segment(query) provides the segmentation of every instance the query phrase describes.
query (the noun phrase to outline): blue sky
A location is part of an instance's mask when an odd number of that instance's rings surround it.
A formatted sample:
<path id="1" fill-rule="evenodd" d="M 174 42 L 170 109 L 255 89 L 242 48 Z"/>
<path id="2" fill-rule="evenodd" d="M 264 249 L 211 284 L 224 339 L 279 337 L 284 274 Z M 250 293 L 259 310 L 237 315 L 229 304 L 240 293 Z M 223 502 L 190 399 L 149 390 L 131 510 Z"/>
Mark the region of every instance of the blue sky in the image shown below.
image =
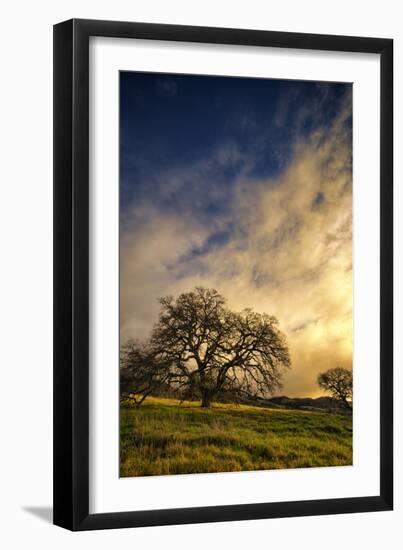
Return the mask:
<path id="1" fill-rule="evenodd" d="M 155 320 L 158 309 L 155 298 L 191 289 L 196 283 L 214 287 L 226 295 L 232 308 L 255 307 L 277 315 L 297 355 L 284 390 L 294 394 L 315 394 L 312 360 L 322 371 L 330 346 L 340 364 L 351 367 L 351 160 L 352 90 L 350 84 L 224 77 L 122 72 L 120 76 L 120 183 L 121 235 L 121 337 L 145 337 Z M 301 341 L 311 342 L 321 330 L 329 345 L 316 346 L 311 355 L 307 346 L 300 354 Z M 342 306 L 335 304 L 340 298 L 332 283 L 335 277 L 343 297 Z M 301 298 L 307 292 L 313 294 L 308 308 Z M 298 298 L 292 305 L 288 302 L 295 294 Z"/>
<path id="2" fill-rule="evenodd" d="M 311 133 L 314 128 L 320 125 L 329 127 L 337 114 L 346 91 L 346 85 L 280 80 L 122 72 L 120 87 L 120 178 L 121 208 L 126 209 L 133 202 L 159 192 L 165 178 L 182 170 L 200 164 L 212 178 L 224 188 L 221 198 L 210 201 L 208 194 L 198 210 L 198 215 L 215 216 L 221 209 L 226 210 L 233 185 L 241 176 L 253 179 L 273 177 L 284 169 L 291 157 L 295 140 Z M 177 193 L 181 194 L 184 189 L 190 192 L 204 192 L 208 182 L 185 181 Z M 178 208 L 178 196 L 174 191 L 164 197 L 164 208 Z M 207 160 L 212 160 L 208 167 L 203 166 Z"/>

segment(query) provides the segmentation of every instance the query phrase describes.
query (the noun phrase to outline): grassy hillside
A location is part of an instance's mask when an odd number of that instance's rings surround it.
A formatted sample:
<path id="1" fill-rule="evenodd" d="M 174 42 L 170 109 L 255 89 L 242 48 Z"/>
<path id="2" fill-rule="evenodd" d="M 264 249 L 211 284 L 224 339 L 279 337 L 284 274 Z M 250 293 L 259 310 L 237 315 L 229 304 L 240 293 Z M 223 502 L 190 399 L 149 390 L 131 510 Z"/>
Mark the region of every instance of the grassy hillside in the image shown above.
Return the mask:
<path id="1" fill-rule="evenodd" d="M 158 398 L 149 398 L 139 408 L 133 407 L 129 400 L 121 403 L 120 437 L 120 473 L 122 477 L 195 473 L 348 465 L 352 464 L 352 416 L 291 410 L 273 410 L 254 407 L 217 404 L 210 409 L 201 409 L 196 403 L 184 402 L 181 406 L 177 400 Z"/>

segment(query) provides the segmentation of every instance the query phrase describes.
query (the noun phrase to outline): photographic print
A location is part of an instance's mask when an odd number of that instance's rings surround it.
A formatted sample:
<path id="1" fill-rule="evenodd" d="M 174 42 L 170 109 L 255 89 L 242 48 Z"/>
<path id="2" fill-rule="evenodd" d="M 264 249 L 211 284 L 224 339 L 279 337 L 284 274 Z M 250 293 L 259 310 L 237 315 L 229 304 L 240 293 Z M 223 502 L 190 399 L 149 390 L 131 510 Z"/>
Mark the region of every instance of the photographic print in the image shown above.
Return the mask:
<path id="1" fill-rule="evenodd" d="M 352 84 L 342 83 L 122 71 L 120 75 L 120 476 L 125 477 L 341 466 L 352 465 L 352 371 L 352 280 Z"/>

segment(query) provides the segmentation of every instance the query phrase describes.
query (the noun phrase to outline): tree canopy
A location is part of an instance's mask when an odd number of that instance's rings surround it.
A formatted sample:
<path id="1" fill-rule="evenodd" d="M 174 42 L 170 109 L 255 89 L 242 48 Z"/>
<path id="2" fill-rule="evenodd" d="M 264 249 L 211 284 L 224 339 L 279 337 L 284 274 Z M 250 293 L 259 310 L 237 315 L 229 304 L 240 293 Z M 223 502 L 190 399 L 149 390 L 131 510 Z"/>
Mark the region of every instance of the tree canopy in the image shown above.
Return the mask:
<path id="1" fill-rule="evenodd" d="M 123 379 L 138 387 L 137 393 L 143 395 L 145 391 L 151 392 L 159 384 L 165 384 L 182 395 L 200 399 L 203 407 L 209 407 L 212 400 L 223 393 L 238 395 L 265 397 L 281 387 L 283 372 L 290 367 L 290 357 L 285 337 L 278 328 L 278 321 L 274 316 L 254 312 L 251 308 L 236 313 L 229 309 L 223 296 L 213 289 L 196 287 L 193 291 L 181 294 L 176 300 L 171 296 L 160 299 L 161 311 L 148 342 L 143 345 L 132 343 L 130 350 L 124 350 L 122 366 Z"/>
<path id="2" fill-rule="evenodd" d="M 351 370 L 339 367 L 328 369 L 325 373 L 320 373 L 317 380 L 320 387 L 331 394 L 334 398 L 343 402 L 348 408 L 352 409 L 352 374 Z"/>

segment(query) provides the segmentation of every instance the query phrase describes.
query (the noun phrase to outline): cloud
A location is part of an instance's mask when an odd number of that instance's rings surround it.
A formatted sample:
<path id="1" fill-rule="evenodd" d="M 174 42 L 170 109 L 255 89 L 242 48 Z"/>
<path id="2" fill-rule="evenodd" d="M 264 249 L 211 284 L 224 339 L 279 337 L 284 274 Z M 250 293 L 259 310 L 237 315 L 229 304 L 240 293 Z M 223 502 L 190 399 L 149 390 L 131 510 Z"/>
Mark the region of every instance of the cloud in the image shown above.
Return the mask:
<path id="1" fill-rule="evenodd" d="M 162 77 L 156 81 L 156 90 L 159 95 L 164 96 L 172 97 L 176 95 L 178 90 L 178 86 L 176 81 L 170 77 Z"/>
<path id="2" fill-rule="evenodd" d="M 240 154 L 234 145 L 222 147 L 204 169 L 195 164 L 193 186 L 187 190 L 182 171 L 175 180 L 173 176 L 166 192 L 174 189 L 178 196 L 178 207 L 176 212 L 165 209 L 152 197 L 131 209 L 126 215 L 121 241 L 121 338 L 146 337 L 158 315 L 157 298 L 168 294 L 177 295 L 199 284 L 217 289 L 226 297 L 231 308 L 238 310 L 249 307 L 276 315 L 288 339 L 292 361 L 292 369 L 285 380 L 284 393 L 292 396 L 321 394 L 315 380 L 318 373 L 336 365 L 351 367 L 352 355 L 352 192 L 351 169 L 351 130 L 347 122 L 351 112 L 351 98 L 348 94 L 338 115 L 330 126 L 319 126 L 307 136 L 297 136 L 287 167 L 276 178 L 251 181 L 243 172 L 233 183 L 226 211 L 210 218 L 200 214 L 201 205 L 216 198 L 219 205 L 223 199 L 219 184 L 213 177 L 221 160 L 226 166 L 239 158 Z"/>

